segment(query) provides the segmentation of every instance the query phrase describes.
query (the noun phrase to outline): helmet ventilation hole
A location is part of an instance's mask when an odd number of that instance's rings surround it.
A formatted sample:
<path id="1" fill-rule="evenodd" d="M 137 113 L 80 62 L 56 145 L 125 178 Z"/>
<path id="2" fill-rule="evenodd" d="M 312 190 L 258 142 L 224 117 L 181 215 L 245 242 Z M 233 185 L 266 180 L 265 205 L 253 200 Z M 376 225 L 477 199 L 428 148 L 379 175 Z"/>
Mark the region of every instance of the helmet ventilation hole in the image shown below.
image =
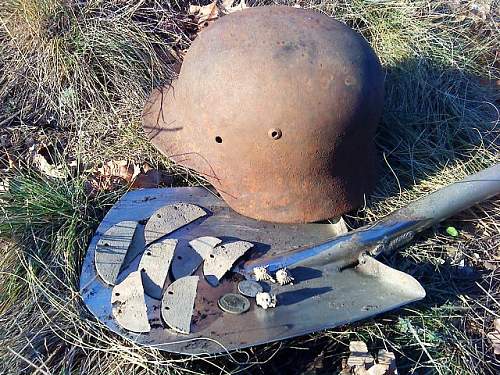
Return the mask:
<path id="1" fill-rule="evenodd" d="M 268 131 L 268 136 L 273 139 L 275 140 L 280 139 L 282 135 L 282 131 L 278 128 L 273 128 Z"/>
<path id="2" fill-rule="evenodd" d="M 222 138 L 220 136 L 216 136 L 215 139 L 216 142 L 218 143 L 222 143 Z"/>

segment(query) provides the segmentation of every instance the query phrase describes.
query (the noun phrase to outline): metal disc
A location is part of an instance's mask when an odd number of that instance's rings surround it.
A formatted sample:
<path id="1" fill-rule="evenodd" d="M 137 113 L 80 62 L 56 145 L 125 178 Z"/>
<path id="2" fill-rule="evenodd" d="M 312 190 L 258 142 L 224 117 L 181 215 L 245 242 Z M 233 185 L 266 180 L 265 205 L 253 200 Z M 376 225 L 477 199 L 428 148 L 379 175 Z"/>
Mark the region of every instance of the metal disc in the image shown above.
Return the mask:
<path id="1" fill-rule="evenodd" d="M 228 293 L 221 297 L 218 302 L 218 306 L 224 311 L 233 314 L 241 314 L 249 310 L 250 306 L 250 301 L 244 296 L 232 293 Z"/>
<path id="2" fill-rule="evenodd" d="M 242 280 L 238 285 L 238 291 L 245 296 L 251 297 L 253 298 L 255 297 L 257 293 L 263 292 L 263 287 L 257 282 L 250 280 Z"/>

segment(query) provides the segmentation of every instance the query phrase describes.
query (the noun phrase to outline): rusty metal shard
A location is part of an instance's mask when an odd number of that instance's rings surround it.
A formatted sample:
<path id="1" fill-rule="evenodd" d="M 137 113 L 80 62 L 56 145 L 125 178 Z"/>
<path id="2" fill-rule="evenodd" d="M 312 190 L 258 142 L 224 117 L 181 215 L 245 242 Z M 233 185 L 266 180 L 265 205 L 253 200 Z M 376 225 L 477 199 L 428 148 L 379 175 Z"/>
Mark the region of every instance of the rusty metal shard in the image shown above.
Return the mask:
<path id="1" fill-rule="evenodd" d="M 98 274 L 108 285 L 115 285 L 119 273 L 125 262 L 126 257 L 134 237 L 138 223 L 137 221 L 121 221 L 113 226 L 104 233 L 96 245 L 95 258 L 95 266 Z"/>
<path id="2" fill-rule="evenodd" d="M 144 290 L 149 296 L 157 299 L 161 299 L 162 290 L 167 276 L 177 243 L 177 240 L 173 239 L 166 239 L 159 242 L 152 244 L 146 248 L 140 261 L 138 268 L 141 272 L 143 282 Z"/>
<path id="3" fill-rule="evenodd" d="M 144 235 L 146 244 L 149 244 L 162 237 L 173 232 L 186 225 L 206 215 L 206 212 L 200 207 L 192 204 L 180 203 L 175 203 L 177 204 L 168 205 L 161 208 L 154 213 L 148 221 L 146 225 Z"/>
<path id="4" fill-rule="evenodd" d="M 120 283 L 113 288 L 111 297 L 112 313 L 119 325 L 129 331 L 140 333 L 149 332 L 151 328 L 148 321 L 147 310 L 140 272 L 136 271 L 131 273 Z"/>
<path id="5" fill-rule="evenodd" d="M 191 323 L 199 276 L 188 276 L 177 280 L 168 287 L 163 295 L 161 307 L 161 315 L 166 324 L 173 329 L 181 333 L 188 334 L 191 332 Z"/>
<path id="6" fill-rule="evenodd" d="M 231 268 L 237 259 L 244 255 L 249 248 L 254 247 L 252 243 L 245 241 L 234 241 L 236 242 L 227 243 L 213 248 L 211 253 L 204 259 L 203 272 L 208 283 L 213 286 L 217 286 L 222 278 Z"/>

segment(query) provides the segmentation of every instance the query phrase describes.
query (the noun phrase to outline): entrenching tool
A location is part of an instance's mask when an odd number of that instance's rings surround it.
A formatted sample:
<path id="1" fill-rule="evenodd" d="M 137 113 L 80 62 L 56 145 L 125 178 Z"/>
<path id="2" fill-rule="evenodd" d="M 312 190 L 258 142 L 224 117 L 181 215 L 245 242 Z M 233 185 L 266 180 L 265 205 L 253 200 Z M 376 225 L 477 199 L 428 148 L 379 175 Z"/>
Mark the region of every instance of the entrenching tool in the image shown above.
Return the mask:
<path id="1" fill-rule="evenodd" d="M 284 339 L 365 319 L 421 299 L 425 296 L 425 291 L 415 279 L 376 260 L 377 255 L 391 252 L 410 241 L 419 232 L 466 208 L 500 193 L 500 164 L 468 177 L 418 200 L 375 223 L 334 238 L 333 226 L 329 224 L 278 224 L 259 221 L 241 216 L 232 210 L 209 190 L 201 188 L 146 189 L 129 192 L 108 212 L 91 242 L 84 261 L 80 282 L 81 295 L 89 310 L 103 323 L 115 332 L 139 344 L 173 352 L 189 354 L 213 354 Z M 208 214 L 164 237 L 177 240 L 178 248 L 185 247 L 190 240 L 205 236 L 218 237 L 225 243 L 237 239 L 250 242 L 254 245 L 248 252 L 247 259 L 233 268 L 233 275 L 226 275 L 216 288 L 204 281 L 200 266 L 195 274 L 200 276 L 195 301 L 190 333 L 184 334 L 171 330 L 161 319 L 161 302 L 146 295 L 145 300 L 151 332 L 135 333 L 123 329 L 113 317 L 111 299 L 112 288 L 97 275 L 95 265 L 95 250 L 100 238 L 115 224 L 126 220 L 138 222 L 138 228 L 132 244 L 134 255 L 144 244 L 144 223 L 152 214 L 165 205 L 182 202 L 198 205 Z M 266 291 L 276 294 L 278 302 L 276 307 L 265 310 L 257 306 L 252 299 L 250 310 L 238 315 L 225 312 L 218 307 L 218 300 L 228 293 L 238 293 L 238 284 L 244 277 L 250 278 L 253 268 L 258 266 L 267 266 L 270 272 L 286 266 L 294 278 L 294 285 L 284 285 L 261 283 Z M 123 265 L 117 278 L 118 282 L 137 270 L 142 252 L 134 260 Z M 166 281 L 164 290 L 174 280 Z"/>

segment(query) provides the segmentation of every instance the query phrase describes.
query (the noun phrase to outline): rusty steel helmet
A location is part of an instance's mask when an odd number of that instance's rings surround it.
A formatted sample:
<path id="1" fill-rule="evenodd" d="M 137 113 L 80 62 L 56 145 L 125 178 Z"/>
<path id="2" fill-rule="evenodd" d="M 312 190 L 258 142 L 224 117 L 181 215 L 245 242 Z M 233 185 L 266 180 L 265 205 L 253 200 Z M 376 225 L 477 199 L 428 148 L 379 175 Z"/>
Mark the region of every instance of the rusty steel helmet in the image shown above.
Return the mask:
<path id="1" fill-rule="evenodd" d="M 317 12 L 289 7 L 255 7 L 224 16 L 201 32 L 186 54 L 178 79 L 170 86 L 155 90 L 147 102 L 144 112 L 144 127 L 153 144 L 167 157 L 204 175 L 233 210 L 251 218 L 282 223 L 306 223 L 336 217 L 360 205 L 364 196 L 373 187 L 375 176 L 375 154 L 373 138 L 383 105 L 383 74 L 377 57 L 365 40 L 345 25 Z"/>

